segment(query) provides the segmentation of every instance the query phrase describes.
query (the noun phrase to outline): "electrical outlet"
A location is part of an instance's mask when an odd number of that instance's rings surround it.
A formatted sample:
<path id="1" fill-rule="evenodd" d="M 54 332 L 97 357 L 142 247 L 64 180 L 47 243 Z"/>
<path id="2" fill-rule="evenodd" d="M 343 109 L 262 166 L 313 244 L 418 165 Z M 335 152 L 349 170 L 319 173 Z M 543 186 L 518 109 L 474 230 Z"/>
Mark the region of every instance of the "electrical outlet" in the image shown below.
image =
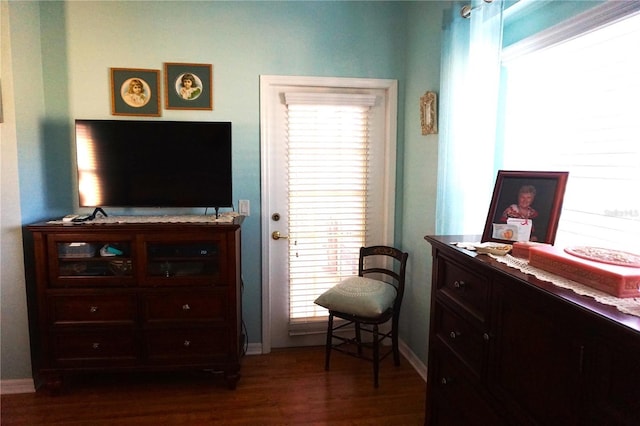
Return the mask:
<path id="1" fill-rule="evenodd" d="M 249 216 L 250 214 L 250 204 L 249 200 L 239 200 L 239 214 L 243 216 Z"/>

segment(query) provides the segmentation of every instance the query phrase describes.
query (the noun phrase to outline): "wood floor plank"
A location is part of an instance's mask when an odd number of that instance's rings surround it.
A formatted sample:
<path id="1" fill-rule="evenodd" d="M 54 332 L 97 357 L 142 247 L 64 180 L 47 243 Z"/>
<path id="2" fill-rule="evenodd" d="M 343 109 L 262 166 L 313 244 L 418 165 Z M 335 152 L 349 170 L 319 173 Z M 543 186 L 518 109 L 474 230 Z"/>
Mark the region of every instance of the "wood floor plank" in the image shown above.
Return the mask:
<path id="1" fill-rule="evenodd" d="M 53 397 L 40 392 L 30 394 L 2 395 L 0 409 L 2 425 L 69 425 L 73 426 L 136 425 L 390 425 L 420 425 L 424 423 L 425 383 L 405 359 L 397 368 L 389 357 L 381 363 L 379 389 L 373 387 L 372 367 L 370 363 L 337 353 L 332 356 L 331 371 L 324 372 L 324 348 L 315 347 L 275 350 L 270 354 L 244 357 L 242 361 L 241 378 L 236 390 L 229 390 L 220 375 L 201 372 L 93 375 L 70 377 L 61 395 Z"/>

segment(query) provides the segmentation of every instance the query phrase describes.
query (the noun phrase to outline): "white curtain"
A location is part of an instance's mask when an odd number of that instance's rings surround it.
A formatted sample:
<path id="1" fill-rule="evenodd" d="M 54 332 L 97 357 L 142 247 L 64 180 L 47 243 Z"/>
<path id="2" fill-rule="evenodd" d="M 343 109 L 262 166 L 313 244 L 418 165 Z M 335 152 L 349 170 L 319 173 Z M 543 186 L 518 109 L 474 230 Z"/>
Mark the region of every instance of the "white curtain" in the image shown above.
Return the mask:
<path id="1" fill-rule="evenodd" d="M 491 198 L 495 175 L 495 146 L 500 77 L 500 58 L 502 39 L 502 24 L 503 0 L 495 0 L 489 3 L 482 0 L 473 0 L 470 18 L 463 18 L 460 13 L 463 3 L 457 3 L 445 13 L 444 22 L 440 98 L 440 121 L 436 233 L 441 234 L 481 234 Z"/>

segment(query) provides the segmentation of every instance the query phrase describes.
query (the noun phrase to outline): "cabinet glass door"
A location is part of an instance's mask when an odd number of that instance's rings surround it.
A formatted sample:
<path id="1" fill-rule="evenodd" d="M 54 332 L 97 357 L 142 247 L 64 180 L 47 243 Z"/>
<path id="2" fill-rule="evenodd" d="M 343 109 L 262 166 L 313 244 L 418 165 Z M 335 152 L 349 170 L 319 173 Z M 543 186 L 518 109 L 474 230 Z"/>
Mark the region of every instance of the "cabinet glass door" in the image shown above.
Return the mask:
<path id="1" fill-rule="evenodd" d="M 224 269 L 220 266 L 225 264 L 225 253 L 224 240 L 217 236 L 212 236 L 206 239 L 200 239 L 196 238 L 178 241 L 147 241 L 145 253 L 146 259 L 146 280 L 153 285 L 175 285 L 201 283 L 205 285 L 212 285 L 225 282 Z"/>
<path id="2" fill-rule="evenodd" d="M 107 236 L 103 238 L 96 236 L 77 238 L 66 236 L 52 236 L 49 247 L 56 254 L 55 261 L 50 263 L 50 276 L 54 286 L 70 286 L 89 287 L 100 286 L 129 285 L 133 282 L 134 266 L 131 240 L 117 236 Z"/>

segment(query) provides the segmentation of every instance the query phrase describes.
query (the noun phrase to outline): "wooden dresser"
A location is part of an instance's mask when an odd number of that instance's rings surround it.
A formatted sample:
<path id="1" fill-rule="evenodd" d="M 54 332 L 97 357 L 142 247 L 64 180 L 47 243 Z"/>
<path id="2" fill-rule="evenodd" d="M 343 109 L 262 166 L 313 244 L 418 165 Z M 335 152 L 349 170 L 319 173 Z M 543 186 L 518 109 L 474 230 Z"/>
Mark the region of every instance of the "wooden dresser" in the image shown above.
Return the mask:
<path id="1" fill-rule="evenodd" d="M 426 236 L 426 240 L 432 245 L 433 263 L 426 413 L 426 425 L 638 425 L 640 420 L 640 318 L 621 313 L 615 308 L 601 304 L 592 299 L 542 281 L 500 263 L 486 255 L 481 255 L 450 245 L 456 241 L 478 241 L 479 237 L 461 236 Z"/>
<path id="2" fill-rule="evenodd" d="M 28 287 L 32 355 L 38 386 L 42 380 L 46 388 L 53 392 L 59 391 L 64 374 L 112 371 L 147 371 L 189 369 L 222 371 L 229 387 L 234 389 L 239 378 L 240 360 L 244 346 L 241 322 L 240 218 L 236 218 L 233 223 L 188 223 L 50 224 L 44 223 L 28 226 L 34 241 L 35 281 Z"/>

